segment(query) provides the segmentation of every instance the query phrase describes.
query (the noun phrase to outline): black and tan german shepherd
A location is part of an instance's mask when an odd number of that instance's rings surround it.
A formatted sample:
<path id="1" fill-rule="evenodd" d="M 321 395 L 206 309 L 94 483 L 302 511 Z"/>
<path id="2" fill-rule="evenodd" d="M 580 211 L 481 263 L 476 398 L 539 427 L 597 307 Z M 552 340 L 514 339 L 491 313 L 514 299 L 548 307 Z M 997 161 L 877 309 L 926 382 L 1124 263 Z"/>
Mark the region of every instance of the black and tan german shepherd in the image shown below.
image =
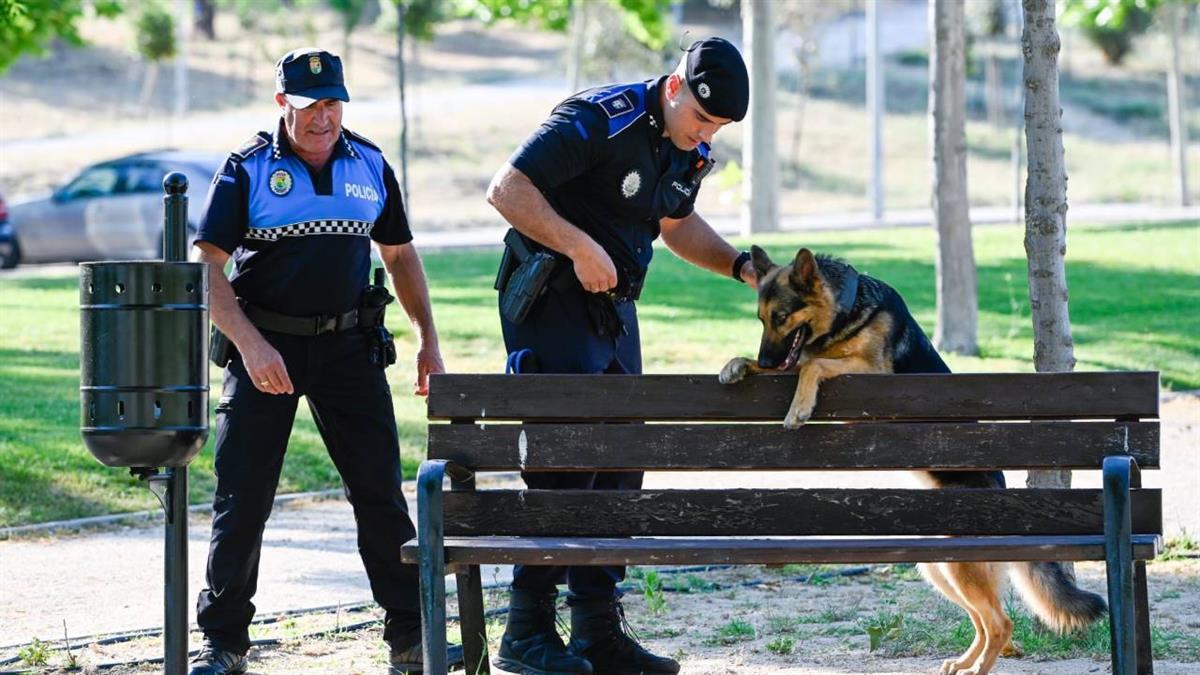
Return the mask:
<path id="1" fill-rule="evenodd" d="M 791 265 L 775 265 L 761 248 L 752 247 L 752 259 L 758 278 L 758 316 L 764 328 L 757 361 L 739 357 L 730 360 L 720 373 L 720 381 L 728 385 L 756 372 L 798 371 L 799 383 L 783 424 L 788 428 L 799 428 L 812 414 L 820 382 L 838 375 L 852 373 L 949 373 L 950 371 L 895 290 L 881 281 L 858 273 L 847 263 L 801 248 Z M 1012 624 L 1005 611 L 999 594 L 1007 571 L 1028 605 L 1045 624 L 1060 633 L 1085 626 L 1105 614 L 1106 602 L 1099 596 L 1078 588 L 1059 563 L 929 563 L 918 565 L 924 577 L 946 597 L 967 611 L 976 633 L 970 648 L 958 658 L 943 661 L 940 674 L 981 675 L 990 671 L 999 654 L 1016 652 L 1011 644 Z M 933 471 L 919 474 L 931 488 L 986 488 L 1005 487 L 1002 472 Z"/>

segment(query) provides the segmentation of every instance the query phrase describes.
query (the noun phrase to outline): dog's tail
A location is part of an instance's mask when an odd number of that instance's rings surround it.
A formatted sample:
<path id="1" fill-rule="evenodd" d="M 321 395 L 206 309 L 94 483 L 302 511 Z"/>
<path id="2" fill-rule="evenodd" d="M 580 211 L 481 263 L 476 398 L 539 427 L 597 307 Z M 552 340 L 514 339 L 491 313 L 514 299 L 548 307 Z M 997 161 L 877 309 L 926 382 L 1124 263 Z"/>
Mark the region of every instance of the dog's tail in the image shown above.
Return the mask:
<path id="1" fill-rule="evenodd" d="M 1106 613 L 1107 605 L 1104 599 L 1098 595 L 1079 588 L 1059 562 L 1023 562 L 1011 564 L 1010 568 L 1016 588 L 1035 615 L 1050 628 L 1060 633 L 1071 631 L 1088 625 L 1100 618 Z"/>

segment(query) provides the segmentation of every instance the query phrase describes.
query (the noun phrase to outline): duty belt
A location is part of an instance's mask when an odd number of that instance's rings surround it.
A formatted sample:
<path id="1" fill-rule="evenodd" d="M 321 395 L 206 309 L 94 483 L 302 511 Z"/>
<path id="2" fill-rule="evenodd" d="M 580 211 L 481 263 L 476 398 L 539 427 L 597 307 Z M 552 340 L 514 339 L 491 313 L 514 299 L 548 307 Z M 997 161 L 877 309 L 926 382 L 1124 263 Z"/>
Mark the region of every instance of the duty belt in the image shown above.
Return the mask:
<path id="1" fill-rule="evenodd" d="M 639 299 L 643 284 L 640 278 L 635 280 L 635 275 L 628 273 L 622 273 L 618 270 L 618 285 L 602 294 L 612 299 L 614 303 L 621 303 L 635 301 Z M 549 287 L 560 293 L 576 291 L 583 292 L 582 286 L 565 258 L 560 258 L 559 268 L 554 273 L 549 283 Z M 512 250 L 518 261 L 522 262 L 532 254 L 522 235 L 514 228 L 510 228 L 504 239 L 505 246 Z"/>
<path id="2" fill-rule="evenodd" d="M 332 332 L 340 332 L 352 329 L 358 326 L 358 309 L 356 308 L 344 313 L 312 316 L 294 316 L 281 314 L 239 299 L 243 311 L 252 324 L 259 328 L 275 332 L 300 336 L 314 336 Z"/>

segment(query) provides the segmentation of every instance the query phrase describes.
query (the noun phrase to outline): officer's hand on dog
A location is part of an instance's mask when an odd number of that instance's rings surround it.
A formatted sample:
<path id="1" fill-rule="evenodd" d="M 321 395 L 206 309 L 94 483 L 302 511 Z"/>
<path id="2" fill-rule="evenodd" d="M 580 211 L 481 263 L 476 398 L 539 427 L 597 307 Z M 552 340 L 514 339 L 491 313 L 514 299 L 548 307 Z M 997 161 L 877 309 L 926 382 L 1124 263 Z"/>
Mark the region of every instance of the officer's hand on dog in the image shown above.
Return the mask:
<path id="1" fill-rule="evenodd" d="M 574 271 L 582 286 L 587 292 L 596 293 L 605 292 L 617 286 L 617 272 L 610 256 L 595 241 L 590 241 L 588 246 L 584 246 L 576 253 L 571 256 L 574 264 Z"/>
<path id="2" fill-rule="evenodd" d="M 239 349 L 243 357 L 243 363 L 255 387 L 264 393 L 273 394 L 294 394 L 294 388 L 281 355 L 265 339 L 258 343 L 244 350 L 239 344 Z"/>
<path id="3" fill-rule="evenodd" d="M 757 289 L 758 278 L 752 261 L 746 261 L 742 266 L 739 272 L 740 277 L 746 284 L 752 288 Z"/>

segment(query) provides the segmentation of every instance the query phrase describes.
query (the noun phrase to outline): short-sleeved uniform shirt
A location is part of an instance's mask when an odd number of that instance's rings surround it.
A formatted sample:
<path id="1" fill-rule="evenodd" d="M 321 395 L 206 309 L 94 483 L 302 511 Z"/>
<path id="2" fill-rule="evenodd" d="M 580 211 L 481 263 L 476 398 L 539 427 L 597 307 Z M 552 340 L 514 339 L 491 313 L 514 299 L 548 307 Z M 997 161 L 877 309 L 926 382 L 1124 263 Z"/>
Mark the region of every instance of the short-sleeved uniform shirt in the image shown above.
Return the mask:
<path id="1" fill-rule="evenodd" d="M 346 312 L 356 306 L 371 269 L 370 239 L 383 244 L 403 244 L 412 240 L 396 176 L 378 147 L 363 137 L 345 129 L 325 166 L 317 172 L 292 151 L 281 120 L 274 133 L 261 131 L 230 157 L 215 176 L 200 223 L 198 240 L 208 242 L 231 254 L 236 265 L 230 279 L 237 297 L 276 312 L 298 317 Z"/>
<path id="2" fill-rule="evenodd" d="M 665 77 L 655 80 L 590 89 L 564 100 L 511 157 L 509 162 L 529 178 L 560 216 L 589 235 L 606 250 L 621 273 L 643 277 L 652 257 L 652 243 L 660 234 L 659 220 L 664 217 L 682 218 L 692 213 L 700 182 L 695 179 L 698 165 L 708 158 L 709 149 L 706 143 L 691 151 L 680 150 L 663 134 L 664 126 L 660 93 Z"/>

